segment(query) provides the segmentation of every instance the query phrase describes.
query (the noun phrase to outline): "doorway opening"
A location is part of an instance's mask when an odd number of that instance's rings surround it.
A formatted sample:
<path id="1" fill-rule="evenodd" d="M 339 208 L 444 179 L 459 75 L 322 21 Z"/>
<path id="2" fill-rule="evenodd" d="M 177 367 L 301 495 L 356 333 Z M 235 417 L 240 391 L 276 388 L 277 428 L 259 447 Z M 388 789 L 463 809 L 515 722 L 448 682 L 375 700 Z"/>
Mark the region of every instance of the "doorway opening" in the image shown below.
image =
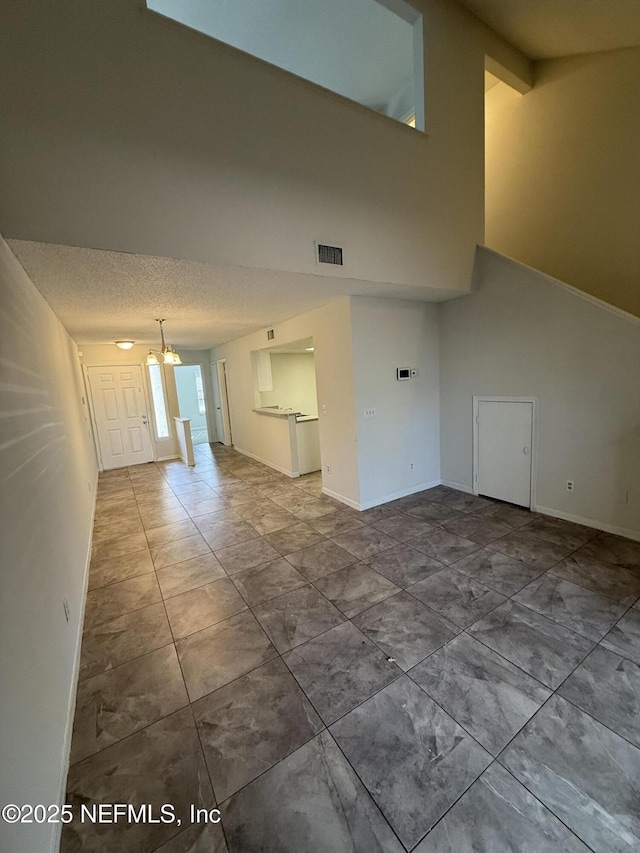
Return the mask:
<path id="1" fill-rule="evenodd" d="M 320 442 L 315 364 L 315 350 L 313 339 L 311 337 L 252 352 L 254 387 L 255 411 L 283 418 L 289 423 L 289 430 L 280 429 L 278 438 L 273 434 L 269 451 L 275 459 L 290 459 L 290 466 L 283 470 L 293 476 L 316 472 L 322 469 Z"/>
<path id="2" fill-rule="evenodd" d="M 190 418 L 192 442 L 194 445 L 208 443 L 210 440 L 207 419 L 207 408 L 204 387 L 202 366 L 198 364 L 174 366 L 174 372 L 179 406 L 180 418 Z"/>

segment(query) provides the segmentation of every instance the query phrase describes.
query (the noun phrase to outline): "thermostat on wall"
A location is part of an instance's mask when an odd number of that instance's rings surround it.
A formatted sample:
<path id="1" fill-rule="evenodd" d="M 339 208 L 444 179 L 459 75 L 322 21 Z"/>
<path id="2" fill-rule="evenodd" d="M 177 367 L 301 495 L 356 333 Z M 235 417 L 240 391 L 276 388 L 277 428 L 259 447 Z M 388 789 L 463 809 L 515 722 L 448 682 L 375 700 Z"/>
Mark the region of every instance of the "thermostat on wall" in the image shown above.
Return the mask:
<path id="1" fill-rule="evenodd" d="M 411 369 L 407 367 L 398 367 L 397 370 L 397 380 L 409 380 L 411 377 Z"/>

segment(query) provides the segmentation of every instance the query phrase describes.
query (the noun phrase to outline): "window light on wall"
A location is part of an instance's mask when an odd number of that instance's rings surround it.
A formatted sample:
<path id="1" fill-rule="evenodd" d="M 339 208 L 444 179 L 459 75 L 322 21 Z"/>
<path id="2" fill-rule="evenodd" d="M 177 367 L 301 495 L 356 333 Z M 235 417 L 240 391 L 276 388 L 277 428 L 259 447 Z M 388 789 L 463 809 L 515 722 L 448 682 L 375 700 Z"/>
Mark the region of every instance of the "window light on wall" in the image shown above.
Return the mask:
<path id="1" fill-rule="evenodd" d="M 164 390 L 161 368 L 160 364 L 152 364 L 148 366 L 156 432 L 157 439 L 169 438 L 170 436 L 168 421 L 166 400 Z"/>

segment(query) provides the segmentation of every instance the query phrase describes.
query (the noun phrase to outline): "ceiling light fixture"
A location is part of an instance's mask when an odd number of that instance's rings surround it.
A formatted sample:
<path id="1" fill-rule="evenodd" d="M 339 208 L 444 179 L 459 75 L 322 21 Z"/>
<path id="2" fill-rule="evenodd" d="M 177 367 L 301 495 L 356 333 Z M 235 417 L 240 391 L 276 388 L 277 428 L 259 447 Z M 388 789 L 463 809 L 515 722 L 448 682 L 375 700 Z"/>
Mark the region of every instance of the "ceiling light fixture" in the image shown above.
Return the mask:
<path id="1" fill-rule="evenodd" d="M 114 342 L 119 349 L 127 350 L 131 349 L 134 345 L 136 341 L 126 340 L 119 340 Z"/>
<path id="2" fill-rule="evenodd" d="M 166 364 L 175 365 L 181 365 L 182 361 L 179 355 L 172 346 L 165 344 L 163 328 L 164 319 L 160 319 L 156 318 L 156 322 L 158 322 L 160 327 L 161 343 L 161 351 L 150 349 L 146 359 L 146 365 L 157 365 L 162 362 Z"/>
<path id="3" fill-rule="evenodd" d="M 306 349 L 305 347 L 305 352 L 313 352 L 315 348 L 313 347 L 307 347 Z"/>

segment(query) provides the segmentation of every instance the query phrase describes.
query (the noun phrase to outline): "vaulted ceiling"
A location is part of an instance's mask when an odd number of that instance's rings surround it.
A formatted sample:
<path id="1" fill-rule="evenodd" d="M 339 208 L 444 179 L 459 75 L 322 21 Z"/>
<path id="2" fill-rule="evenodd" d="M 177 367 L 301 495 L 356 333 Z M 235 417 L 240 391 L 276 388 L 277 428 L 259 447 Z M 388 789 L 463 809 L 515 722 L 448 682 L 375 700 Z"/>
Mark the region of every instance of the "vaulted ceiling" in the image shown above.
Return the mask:
<path id="1" fill-rule="evenodd" d="M 531 59 L 546 59 L 636 46 L 640 45 L 640 2 L 636 0 L 460 0 L 461 4 Z"/>
<path id="2" fill-rule="evenodd" d="M 9 243 L 32 279 L 79 343 L 100 342 L 118 337 L 132 337 L 141 342 L 155 340 L 156 329 L 148 317 L 170 313 L 172 318 L 171 332 L 174 343 L 197 348 L 211 346 L 303 312 L 342 295 L 362 294 L 438 300 L 447 297 L 442 292 L 348 279 L 198 263 L 191 261 L 16 240 Z M 542 59 L 640 45 L 640 0 L 460 0 L 461 4 L 532 59 Z"/>

